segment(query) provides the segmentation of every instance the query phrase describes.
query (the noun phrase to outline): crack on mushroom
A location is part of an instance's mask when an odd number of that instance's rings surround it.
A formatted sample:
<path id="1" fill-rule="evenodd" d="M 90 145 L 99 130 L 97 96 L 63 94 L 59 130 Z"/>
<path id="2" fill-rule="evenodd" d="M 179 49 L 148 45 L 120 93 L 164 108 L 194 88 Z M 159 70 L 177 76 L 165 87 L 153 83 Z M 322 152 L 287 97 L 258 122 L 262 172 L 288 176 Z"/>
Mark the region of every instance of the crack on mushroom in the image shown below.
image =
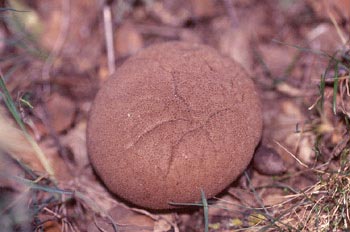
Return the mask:
<path id="1" fill-rule="evenodd" d="M 181 118 L 177 118 L 179 119 L 172 119 L 164 121 L 161 122 L 154 125 L 149 129 L 148 129 L 143 132 L 138 136 L 137 137 L 136 141 L 130 144 L 125 150 L 126 151 L 136 146 L 139 141 L 147 135 L 151 133 L 162 126 L 169 123 L 173 123 L 179 121 L 191 122 L 190 120 Z"/>
<path id="2" fill-rule="evenodd" d="M 225 108 L 221 110 L 219 110 L 209 115 L 209 116 L 205 122 L 204 124 L 206 125 L 211 119 L 219 114 L 223 113 L 224 112 L 233 112 L 233 110 L 230 106 L 229 108 Z"/>
<path id="3" fill-rule="evenodd" d="M 185 106 L 187 110 L 187 112 L 191 112 L 194 111 L 189 104 L 185 99 L 185 98 L 178 93 L 178 86 L 177 81 L 175 76 L 175 72 L 170 72 L 170 74 L 172 77 L 173 89 L 175 98 L 179 99 Z"/>
<path id="4" fill-rule="evenodd" d="M 129 59 L 134 59 L 136 61 L 155 61 L 153 59 L 147 58 L 141 57 L 143 58 L 136 57 L 138 58 L 132 57 Z"/>
<path id="5" fill-rule="evenodd" d="M 245 95 L 246 94 L 242 93 L 241 97 L 240 101 L 241 99 L 241 103 L 243 103 L 245 100 Z"/>
<path id="6" fill-rule="evenodd" d="M 167 70 L 167 68 L 166 68 L 162 65 L 160 61 L 156 60 L 155 62 L 157 63 L 162 70 L 170 74 L 171 72 L 171 70 Z"/>
<path id="7" fill-rule="evenodd" d="M 216 69 L 212 67 L 206 59 L 203 59 L 206 65 L 208 66 L 209 70 L 216 73 L 218 71 Z"/>
<path id="8" fill-rule="evenodd" d="M 177 50 L 184 51 L 186 55 L 187 52 L 195 51 L 198 51 L 202 49 L 195 47 L 197 48 L 190 47 L 192 48 L 182 47 L 184 48 L 180 48 Z"/>
<path id="9" fill-rule="evenodd" d="M 169 175 L 171 167 L 174 161 L 175 155 L 175 149 L 180 145 L 183 140 L 184 142 L 184 137 L 193 132 L 201 128 L 199 127 L 198 127 L 184 133 L 175 143 L 175 144 L 171 146 L 170 156 L 168 160 L 167 170 L 164 178 L 165 178 Z"/>
<path id="10" fill-rule="evenodd" d="M 234 89 L 234 83 L 232 78 L 230 78 L 230 83 L 231 89 Z"/>
<path id="11" fill-rule="evenodd" d="M 215 142 L 212 140 L 209 130 L 208 132 L 208 128 L 207 130 L 203 125 L 203 128 L 202 128 L 205 132 L 207 137 L 213 146 L 214 148 L 214 150 L 217 154 L 218 151 L 215 146 Z"/>
<path id="12" fill-rule="evenodd" d="M 156 61 L 161 69 L 166 72 L 169 73 L 172 79 L 173 89 L 173 94 L 175 97 L 175 98 L 180 100 L 180 101 L 185 107 L 188 113 L 195 111 L 191 108 L 191 107 L 189 103 L 185 100 L 185 98 L 178 93 L 178 86 L 177 81 L 175 76 L 176 72 L 168 70 L 164 67 L 163 66 L 159 61 Z"/>
<path id="13" fill-rule="evenodd" d="M 165 180 L 169 174 L 175 158 L 175 149 L 179 147 L 182 141 L 184 141 L 185 137 L 190 134 L 200 130 L 203 130 L 205 133 L 206 137 L 212 145 L 213 148 L 215 152 L 216 155 L 218 151 L 216 148 L 215 143 L 212 139 L 210 135 L 210 133 L 205 127 L 204 129 L 204 125 L 202 125 L 195 128 L 186 132 L 177 140 L 175 144 L 171 146 L 170 156 L 168 160 L 167 170 L 166 173 L 164 177 Z M 201 159 L 202 162 L 204 158 L 204 157 L 202 154 Z"/>
<path id="14" fill-rule="evenodd" d="M 208 140 L 209 140 L 213 147 L 216 154 L 218 153 L 218 151 L 215 145 L 215 143 L 212 139 L 209 131 L 205 127 L 208 122 L 214 117 L 224 112 L 231 112 L 233 111 L 232 108 L 224 108 L 226 109 L 219 110 L 211 114 L 205 122 L 206 123 L 202 124 L 196 128 L 188 131 L 181 136 L 173 146 L 171 146 L 171 148 L 169 160 L 168 162 L 166 174 L 164 178 L 165 178 L 169 175 L 171 167 L 174 161 L 175 155 L 175 148 L 179 146 L 180 144 L 184 139 L 184 137 L 191 133 L 196 131 L 199 130 L 203 130 L 205 133 Z"/>

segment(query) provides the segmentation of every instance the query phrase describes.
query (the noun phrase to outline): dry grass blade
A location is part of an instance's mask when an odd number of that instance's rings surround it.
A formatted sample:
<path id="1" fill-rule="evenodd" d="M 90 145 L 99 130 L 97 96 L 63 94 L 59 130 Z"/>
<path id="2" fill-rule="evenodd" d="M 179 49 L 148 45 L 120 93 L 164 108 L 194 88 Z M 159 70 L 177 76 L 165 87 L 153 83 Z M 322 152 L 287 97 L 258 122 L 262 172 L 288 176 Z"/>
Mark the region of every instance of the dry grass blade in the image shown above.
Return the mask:
<path id="1" fill-rule="evenodd" d="M 338 35 L 341 40 L 343 45 L 345 45 L 347 43 L 347 39 L 346 37 L 340 28 L 334 16 L 331 12 L 328 6 L 327 8 L 327 13 L 332 23 L 336 29 Z"/>
<path id="2" fill-rule="evenodd" d="M 53 65 L 55 60 L 59 54 L 63 47 L 68 35 L 69 31 L 70 22 L 71 18 L 70 13 L 70 0 L 63 0 L 62 3 L 62 11 L 64 15 L 63 19 L 61 23 L 60 33 L 56 41 L 55 42 L 53 49 L 50 53 L 45 61 L 44 65 L 42 69 L 42 77 L 44 81 L 48 81 L 50 78 L 50 71 Z"/>
<path id="3" fill-rule="evenodd" d="M 308 166 L 299 159 L 291 152 L 285 147 L 282 145 L 277 141 L 274 142 L 279 146 L 290 155 L 302 166 L 306 168 L 310 168 Z"/>

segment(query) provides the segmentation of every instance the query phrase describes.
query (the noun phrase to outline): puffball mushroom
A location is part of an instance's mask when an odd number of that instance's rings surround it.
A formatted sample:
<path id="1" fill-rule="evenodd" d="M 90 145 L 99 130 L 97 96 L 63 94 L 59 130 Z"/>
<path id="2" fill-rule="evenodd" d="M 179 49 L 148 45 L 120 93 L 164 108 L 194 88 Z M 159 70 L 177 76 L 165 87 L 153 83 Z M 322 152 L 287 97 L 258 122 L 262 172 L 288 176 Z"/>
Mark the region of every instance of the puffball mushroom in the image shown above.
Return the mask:
<path id="1" fill-rule="evenodd" d="M 98 93 L 92 107 L 88 123 L 87 140 L 88 150 L 93 167 L 109 189 L 122 198 L 141 207 L 153 209 L 166 209 L 175 207 L 169 203 L 190 203 L 200 201 L 202 189 L 209 199 L 219 193 L 240 175 L 248 165 L 253 155 L 254 150 L 260 139 L 262 127 L 261 105 L 253 83 L 241 66 L 229 59 L 221 56 L 216 50 L 204 45 L 176 42 L 167 42 L 148 47 L 129 59 L 107 80 Z"/>

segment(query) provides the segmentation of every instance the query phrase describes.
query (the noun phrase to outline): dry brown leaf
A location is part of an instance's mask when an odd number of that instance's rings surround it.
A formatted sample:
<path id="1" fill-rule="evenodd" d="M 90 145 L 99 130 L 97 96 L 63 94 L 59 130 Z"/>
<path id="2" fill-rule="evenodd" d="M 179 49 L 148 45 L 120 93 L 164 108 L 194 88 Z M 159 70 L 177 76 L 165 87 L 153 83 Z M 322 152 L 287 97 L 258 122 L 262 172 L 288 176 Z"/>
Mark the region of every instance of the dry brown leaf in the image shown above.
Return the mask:
<path id="1" fill-rule="evenodd" d="M 60 181 L 63 180 L 71 180 L 72 178 L 71 173 L 70 173 L 66 164 L 62 158 L 59 155 L 57 146 L 51 138 L 48 138 L 44 140 L 39 144 L 54 170 L 55 174 L 55 178 Z"/>
<path id="2" fill-rule="evenodd" d="M 115 44 L 115 49 L 117 53 L 117 55 L 123 57 L 131 55 L 135 53 L 141 49 L 144 45 L 143 44 L 143 39 L 141 35 L 136 29 L 132 22 L 125 22 L 119 26 L 116 30 L 114 38 Z"/>
<path id="3" fill-rule="evenodd" d="M 69 1 L 54 0 L 50 1 L 44 1 L 37 5 L 37 9 L 40 16 L 40 20 L 44 25 L 44 31 L 43 35 L 40 39 L 43 46 L 46 50 L 52 51 L 58 49 L 59 56 L 62 57 L 68 58 L 69 65 L 73 65 L 75 70 L 80 71 L 90 70 L 95 64 L 98 59 L 101 55 L 103 43 L 100 42 L 103 40 L 103 27 L 95 23 L 100 16 L 100 11 L 98 10 L 101 6 L 100 2 L 91 0 L 85 1 Z"/>
<path id="4" fill-rule="evenodd" d="M 321 24 L 319 24 L 314 28 L 311 30 L 308 28 L 306 31 L 306 37 L 308 38 L 309 42 L 311 48 L 317 51 L 323 51 L 329 54 L 331 54 L 342 47 L 342 43 L 341 39 L 337 36 L 335 36 L 337 33 L 336 28 L 332 25 L 325 23 Z"/>
<path id="5" fill-rule="evenodd" d="M 267 206 L 271 206 L 279 204 L 285 201 L 286 201 L 285 195 L 284 197 L 283 194 L 279 193 L 274 193 L 276 194 L 266 194 L 266 196 L 264 196 L 263 201 L 264 205 Z"/>
<path id="6" fill-rule="evenodd" d="M 277 152 L 273 149 L 263 145 L 259 146 L 255 154 L 253 160 L 253 164 L 254 168 L 262 174 L 267 175 L 279 175 L 283 173 L 287 170 L 285 166 L 284 162 Z"/>
<path id="7" fill-rule="evenodd" d="M 213 16 L 215 13 L 215 5 L 213 0 L 190 0 L 191 3 L 193 16 L 196 18 L 209 17 Z"/>
<path id="8" fill-rule="evenodd" d="M 43 171 L 43 168 L 36 156 L 32 147 L 26 139 L 22 131 L 15 126 L 13 122 L 5 113 L 5 111 L 0 108 L 0 150 L 9 154 L 13 157 L 23 162 L 33 169 L 39 171 Z"/>
<path id="9" fill-rule="evenodd" d="M 128 208 L 122 205 L 118 205 L 109 211 L 109 215 L 114 221 L 117 225 L 120 231 L 132 231 L 147 232 L 154 231 L 155 223 L 152 219 L 147 216 L 140 214 L 136 213 Z M 106 219 L 99 218 L 94 222 L 90 223 L 88 227 L 88 232 L 98 232 L 102 229 L 103 231 L 114 232 L 110 222 Z"/>
<path id="10" fill-rule="evenodd" d="M 318 15 L 324 18 L 329 18 L 329 13 L 333 15 L 339 23 L 342 19 L 346 19 L 349 20 L 350 18 L 350 1 L 348 0 L 335 0 L 331 1 L 327 0 L 307 0 Z"/>
<path id="11" fill-rule="evenodd" d="M 44 223 L 43 226 L 45 232 L 60 232 L 62 231 L 62 227 L 61 226 L 58 222 L 54 221 L 48 221 Z"/>
<path id="12" fill-rule="evenodd" d="M 218 200 L 214 202 L 215 203 L 210 205 L 208 214 L 209 214 L 210 217 L 214 217 L 217 215 L 225 215 L 229 213 L 230 214 L 233 212 L 238 212 L 243 209 L 240 207 L 241 203 L 238 199 L 234 198 L 231 194 L 227 193 L 216 199 Z"/>
<path id="13" fill-rule="evenodd" d="M 151 13 L 157 18 L 164 24 L 174 26 L 180 26 L 189 18 L 190 18 L 191 13 L 190 13 L 188 5 L 188 1 L 182 1 L 181 4 L 177 1 L 170 0 L 168 1 L 159 1 L 154 2 L 151 9 Z M 184 7 L 184 5 L 186 6 L 188 7 Z"/>
<path id="14" fill-rule="evenodd" d="M 269 69 L 273 77 L 280 77 L 284 76 L 286 71 L 289 67 L 293 61 L 293 60 L 296 55 L 297 51 L 296 49 L 285 46 L 276 45 L 268 44 L 261 44 L 257 47 L 261 53 L 262 59 Z"/>
<path id="15" fill-rule="evenodd" d="M 286 141 L 287 145 L 290 146 L 294 147 L 295 146 L 297 141 L 298 141 L 299 136 L 300 135 L 295 133 L 296 129 L 296 125 L 302 123 L 304 119 L 303 115 L 298 106 L 298 105 L 291 101 L 287 100 L 284 100 L 280 102 L 281 112 L 278 113 L 275 119 L 272 123 L 273 123 L 275 127 L 273 131 L 272 132 L 272 137 L 277 140 L 280 141 Z"/>
<path id="16" fill-rule="evenodd" d="M 184 30 L 180 30 L 179 33 L 180 40 L 187 42 L 194 43 L 202 43 L 202 40 L 200 36 L 195 32 L 193 30 L 183 29 Z"/>
<path id="17" fill-rule="evenodd" d="M 51 125 L 56 132 L 61 132 L 69 128 L 72 124 L 74 119 L 76 108 L 74 102 L 68 98 L 61 95 L 57 93 L 53 93 L 50 97 L 47 103 L 47 109 L 49 114 L 50 120 Z"/>
<path id="18" fill-rule="evenodd" d="M 0 108 L 0 150 L 2 150 L 8 153 L 15 155 L 19 158 L 25 158 L 21 156 L 26 154 L 26 155 L 34 153 L 32 148 L 25 138 L 23 132 L 19 129 L 13 124 L 11 119 L 6 116 L 5 111 Z"/>
<path id="19" fill-rule="evenodd" d="M 277 90 L 282 93 L 288 95 L 292 97 L 300 97 L 305 95 L 305 92 L 303 91 L 299 88 L 294 87 L 290 85 L 285 82 L 282 82 L 276 86 L 276 90 Z"/>
<path id="20" fill-rule="evenodd" d="M 227 191 L 231 194 L 231 195 L 240 201 L 242 205 L 253 207 L 258 207 L 259 205 L 256 198 L 255 197 L 252 193 L 246 190 L 240 188 L 232 187 Z"/>
<path id="21" fill-rule="evenodd" d="M 311 164 L 313 161 L 315 157 L 315 152 L 313 149 L 315 141 L 315 136 L 309 133 L 307 134 L 303 134 L 299 143 L 299 149 L 298 156 L 304 164 Z"/>
<path id="22" fill-rule="evenodd" d="M 166 232 L 170 231 L 172 227 L 171 227 L 170 223 L 166 220 L 161 218 L 160 220 L 159 218 L 159 220 L 155 222 L 154 231 L 155 232 Z"/>
<path id="23" fill-rule="evenodd" d="M 222 54 L 226 55 L 235 60 L 239 63 L 248 71 L 252 69 L 253 60 L 250 43 L 250 38 L 251 34 L 244 29 L 236 28 L 238 29 L 231 29 L 226 31 L 222 34 L 220 34 L 219 43 L 219 49 Z"/>
<path id="24" fill-rule="evenodd" d="M 315 153 L 312 148 L 313 148 L 315 137 L 312 133 L 303 132 L 304 127 L 303 124 L 305 122 L 306 118 L 304 114 L 301 110 L 299 106 L 295 102 L 288 100 L 284 100 L 280 102 L 281 110 L 277 115 L 275 119 L 272 123 L 274 128 L 271 132 L 271 137 L 275 140 L 286 146 L 285 148 L 294 155 L 300 158 L 301 162 L 308 164 L 313 161 Z M 280 147 L 275 147 L 284 161 L 289 164 L 292 164 L 296 160 Z M 301 132 L 297 133 L 296 131 L 298 123 Z"/>
<path id="25" fill-rule="evenodd" d="M 68 147 L 72 150 L 76 164 L 78 169 L 82 169 L 88 165 L 90 163 L 89 160 L 86 147 L 86 122 L 81 120 L 78 124 L 65 135 L 61 137 L 61 141 L 62 145 Z"/>

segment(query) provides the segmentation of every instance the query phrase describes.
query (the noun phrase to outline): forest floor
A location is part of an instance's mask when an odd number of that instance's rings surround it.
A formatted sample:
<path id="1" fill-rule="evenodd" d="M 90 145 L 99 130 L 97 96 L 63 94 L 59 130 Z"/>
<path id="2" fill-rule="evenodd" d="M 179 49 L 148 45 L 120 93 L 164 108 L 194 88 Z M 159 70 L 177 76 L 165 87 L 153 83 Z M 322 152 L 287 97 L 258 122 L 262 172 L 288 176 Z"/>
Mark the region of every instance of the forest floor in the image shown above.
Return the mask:
<path id="1" fill-rule="evenodd" d="M 118 231 L 245 231 L 350 231 L 350 181 L 349 132 L 350 102 L 349 79 L 350 57 L 349 46 L 350 24 L 350 1 L 242 0 L 116 0 L 107 5 L 101 0 L 59 0 L 41 1 L 9 0 L 2 2 L 2 22 L 0 28 L 0 67 L 3 81 L 0 87 L 1 114 L 0 121 L 0 147 L 4 152 L 0 166 L 0 223 L 5 231 L 114 231 L 113 222 Z M 246 69 L 256 84 L 263 104 L 264 131 L 261 144 L 272 151 L 277 160 L 268 167 L 249 167 L 245 175 L 209 202 L 209 207 L 202 206 L 189 211 L 159 213 L 130 207 L 107 191 L 92 169 L 87 155 L 85 138 L 88 113 L 99 86 L 131 55 L 149 45 L 172 40 L 203 43 L 215 48 L 222 54 L 236 60 Z M 267 176 L 273 165 L 285 167 L 286 171 Z M 51 164 L 52 170 L 45 165 L 45 159 Z M 50 172 L 55 173 L 54 178 L 48 176 Z M 113 29 L 110 33 L 109 24 Z"/>

